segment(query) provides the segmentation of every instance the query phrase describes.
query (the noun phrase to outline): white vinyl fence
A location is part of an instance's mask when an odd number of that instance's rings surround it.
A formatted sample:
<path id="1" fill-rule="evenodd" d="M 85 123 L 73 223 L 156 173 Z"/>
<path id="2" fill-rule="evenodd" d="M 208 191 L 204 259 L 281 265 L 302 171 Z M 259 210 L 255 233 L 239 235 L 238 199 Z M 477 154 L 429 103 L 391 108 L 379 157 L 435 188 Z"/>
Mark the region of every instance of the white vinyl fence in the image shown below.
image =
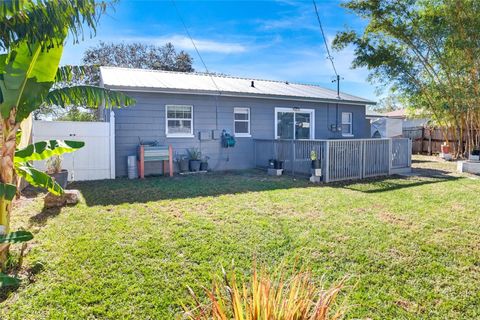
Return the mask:
<path id="1" fill-rule="evenodd" d="M 115 179 L 115 155 L 114 151 L 115 141 L 114 115 L 112 111 L 110 118 L 110 122 L 83 122 L 61 121 L 34 121 L 32 133 L 33 142 L 56 139 L 81 141 L 85 142 L 85 146 L 75 152 L 63 155 L 62 168 L 69 170 L 69 181 L 75 181 L 109 179 Z M 45 170 L 45 161 L 35 161 L 34 166 L 41 170 Z"/>
<path id="2" fill-rule="evenodd" d="M 334 140 L 277 140 L 255 139 L 255 166 L 260 167 L 265 167 L 270 159 L 280 160 L 284 162 L 285 172 L 293 175 L 297 174 L 310 175 L 310 154 L 312 150 L 316 151 L 318 158 L 321 162 L 323 181 L 328 182 L 372 177 L 392 174 L 410 170 L 411 164 L 411 140 L 402 138 L 394 139 L 356 139 Z"/>

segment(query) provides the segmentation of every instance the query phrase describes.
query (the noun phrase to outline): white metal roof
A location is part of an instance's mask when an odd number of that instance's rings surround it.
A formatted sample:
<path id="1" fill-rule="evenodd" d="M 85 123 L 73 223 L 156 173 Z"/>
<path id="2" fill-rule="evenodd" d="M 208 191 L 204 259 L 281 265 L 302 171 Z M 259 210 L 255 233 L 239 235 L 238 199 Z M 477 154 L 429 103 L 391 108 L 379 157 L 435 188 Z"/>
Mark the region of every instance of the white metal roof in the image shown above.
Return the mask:
<path id="1" fill-rule="evenodd" d="M 130 91 L 152 91 L 177 93 L 177 92 L 201 94 L 218 94 L 226 96 L 240 96 L 273 98 L 289 100 L 307 100 L 352 102 L 363 104 L 375 104 L 372 101 L 344 93 L 340 93 L 340 101 L 337 97 L 336 91 L 313 85 L 293 83 L 283 81 L 263 80 L 217 75 L 209 75 L 202 73 L 189 73 L 112 67 L 101 67 L 101 76 L 104 86 L 108 88 Z"/>
<path id="2" fill-rule="evenodd" d="M 386 117 L 386 115 L 382 113 L 378 112 L 374 110 L 367 109 L 366 112 L 366 117 L 369 118 L 379 118 Z"/>

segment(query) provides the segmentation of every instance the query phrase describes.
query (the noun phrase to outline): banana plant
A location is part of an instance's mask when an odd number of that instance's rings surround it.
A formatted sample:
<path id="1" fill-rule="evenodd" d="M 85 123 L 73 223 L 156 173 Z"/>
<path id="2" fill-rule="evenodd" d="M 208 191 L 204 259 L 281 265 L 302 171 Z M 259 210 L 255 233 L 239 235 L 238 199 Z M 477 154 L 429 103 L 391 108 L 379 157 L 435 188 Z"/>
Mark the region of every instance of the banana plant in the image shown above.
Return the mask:
<path id="1" fill-rule="evenodd" d="M 19 231 L 13 232 L 6 235 L 0 236 L 0 244 L 10 244 L 23 243 L 22 249 L 20 253 L 17 269 L 21 268 L 24 252 L 26 246 L 26 242 L 27 242 L 34 238 L 31 232 L 21 230 Z M 16 275 L 12 277 L 0 271 L 0 288 L 3 287 L 18 286 L 20 282 Z"/>
<path id="2" fill-rule="evenodd" d="M 121 93 L 94 86 L 73 86 L 59 87 L 54 85 L 56 81 L 60 81 L 70 78 L 72 68 L 60 68 L 59 66 L 67 36 L 77 42 L 82 39 L 84 30 L 90 30 L 92 36 L 99 18 L 106 8 L 106 2 L 91 0 L 56 0 L 48 1 L 26 0 L 0 1 L 0 51 L 5 53 L 0 54 L 0 124 L 1 128 L 0 177 L 0 225 L 7 234 L 10 228 L 11 202 L 16 193 L 16 175 L 23 177 L 31 184 L 47 188 L 51 192 L 57 194 L 62 192 L 60 187 L 49 176 L 33 167 L 30 161 L 43 159 L 58 153 L 71 152 L 79 148 L 72 142 L 51 141 L 44 144 L 36 144 L 17 151 L 16 137 L 20 127 L 20 123 L 34 111 L 44 105 L 69 106 L 74 105 L 95 108 L 100 106 L 117 107 L 132 105 L 136 101 Z"/>

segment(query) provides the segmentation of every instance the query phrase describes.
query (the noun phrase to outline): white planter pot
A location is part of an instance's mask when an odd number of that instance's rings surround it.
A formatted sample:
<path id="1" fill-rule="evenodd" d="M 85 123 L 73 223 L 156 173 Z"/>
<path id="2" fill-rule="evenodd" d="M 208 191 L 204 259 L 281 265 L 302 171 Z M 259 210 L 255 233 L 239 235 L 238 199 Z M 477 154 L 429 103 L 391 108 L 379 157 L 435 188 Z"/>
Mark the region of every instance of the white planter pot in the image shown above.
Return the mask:
<path id="1" fill-rule="evenodd" d="M 469 160 L 472 161 L 480 161 L 480 156 L 478 155 L 474 155 L 470 154 L 469 156 Z"/>
<path id="2" fill-rule="evenodd" d="M 268 171 L 268 175 L 275 176 L 281 176 L 283 172 L 283 169 L 275 169 L 269 168 Z"/>

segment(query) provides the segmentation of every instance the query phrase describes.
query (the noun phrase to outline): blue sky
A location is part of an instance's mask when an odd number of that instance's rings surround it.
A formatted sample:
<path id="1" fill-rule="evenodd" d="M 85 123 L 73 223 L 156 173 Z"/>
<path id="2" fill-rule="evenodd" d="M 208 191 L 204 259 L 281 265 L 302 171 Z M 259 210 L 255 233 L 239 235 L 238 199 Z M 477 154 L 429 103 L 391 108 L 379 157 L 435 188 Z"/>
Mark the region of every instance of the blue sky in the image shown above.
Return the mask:
<path id="1" fill-rule="evenodd" d="M 326 53 L 313 6 L 311 1 L 278 0 L 264 1 L 188 1 L 176 0 L 176 4 L 209 70 L 237 76 L 292 81 L 304 83 L 311 83 L 334 89 L 336 85 L 330 81 L 335 77 L 330 63 L 326 58 Z M 101 21 L 96 37 L 75 45 L 68 43 L 62 60 L 62 64 L 80 64 L 83 51 L 87 48 L 96 45 L 98 41 L 129 42 L 137 41 L 160 45 L 171 42 L 179 49 L 185 50 L 193 56 L 195 70 L 205 71 L 188 37 L 171 0 L 121 0 Z M 353 49 L 332 53 L 337 69 L 343 78 L 341 90 L 353 94 L 378 101 L 373 85 L 367 83 L 367 70 L 351 70 L 350 65 L 353 58 Z M 340 1 L 330 0 L 317 0 L 317 4 L 327 38 L 330 43 L 336 33 L 347 26 L 354 29 L 361 29 L 365 22 L 350 14 L 340 7 Z"/>

